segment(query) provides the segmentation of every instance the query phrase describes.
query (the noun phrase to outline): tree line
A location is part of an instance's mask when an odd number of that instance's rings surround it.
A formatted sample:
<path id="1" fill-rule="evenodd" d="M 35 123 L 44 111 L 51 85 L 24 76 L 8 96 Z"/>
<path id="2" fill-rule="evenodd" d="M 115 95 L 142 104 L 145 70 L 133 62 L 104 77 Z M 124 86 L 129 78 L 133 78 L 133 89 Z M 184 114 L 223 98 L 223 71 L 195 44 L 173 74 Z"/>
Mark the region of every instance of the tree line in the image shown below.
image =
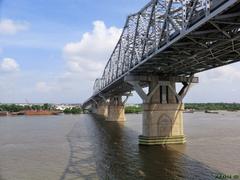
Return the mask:
<path id="1" fill-rule="evenodd" d="M 213 110 L 220 110 L 235 111 L 239 111 L 240 109 L 240 104 L 238 103 L 186 103 L 185 105 L 185 109 L 191 109 L 200 111 Z"/>
<path id="2" fill-rule="evenodd" d="M 239 111 L 240 109 L 240 103 L 185 103 L 185 109 L 190 109 L 198 111 L 217 110 L 235 111 Z M 56 110 L 55 106 L 50 104 L 46 104 L 48 103 L 41 105 L 27 105 L 7 104 L 0 104 L 0 111 L 17 112 L 29 110 Z M 133 105 L 131 106 L 126 106 L 125 109 L 125 113 L 141 113 L 143 110 L 141 105 Z M 79 107 L 74 107 L 70 108 L 65 108 L 67 109 L 63 110 L 63 113 L 68 114 L 78 114 L 83 113 L 83 110 Z"/>
<path id="3" fill-rule="evenodd" d="M 198 111 L 205 111 L 218 110 L 235 111 L 239 111 L 240 109 L 240 103 L 185 103 L 185 109 L 190 109 Z M 126 106 L 125 109 L 125 113 L 139 113 L 143 110 L 141 105 L 137 105 L 139 106 Z"/>
<path id="4" fill-rule="evenodd" d="M 24 111 L 29 110 L 54 110 L 54 106 L 51 105 L 46 103 L 47 104 L 39 105 L 25 105 L 9 104 L 0 104 L 0 111 L 16 112 Z"/>
<path id="5" fill-rule="evenodd" d="M 40 111 L 41 110 L 58 111 L 55 106 L 47 103 L 46 103 L 42 105 L 25 105 L 9 104 L 0 104 L 0 111 L 14 112 L 18 112 L 32 110 Z M 83 112 L 81 108 L 79 107 L 73 107 L 71 108 L 66 108 L 65 110 L 61 111 L 66 114 L 79 114 Z"/>

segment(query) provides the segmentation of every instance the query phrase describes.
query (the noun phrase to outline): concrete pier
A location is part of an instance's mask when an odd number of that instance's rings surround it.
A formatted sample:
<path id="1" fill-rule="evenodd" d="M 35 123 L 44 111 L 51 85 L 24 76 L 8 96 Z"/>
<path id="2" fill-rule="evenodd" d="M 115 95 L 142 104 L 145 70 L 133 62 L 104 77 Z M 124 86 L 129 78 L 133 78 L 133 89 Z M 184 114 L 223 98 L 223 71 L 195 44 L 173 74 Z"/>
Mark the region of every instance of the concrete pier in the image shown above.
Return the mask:
<path id="1" fill-rule="evenodd" d="M 183 86 L 179 93 L 176 92 L 176 81 L 171 80 L 165 81 L 161 81 L 156 75 L 151 77 L 129 77 L 126 81 L 130 83 L 134 88 L 143 101 L 143 124 L 142 135 L 139 136 L 139 144 L 144 145 L 153 145 L 176 144 L 182 144 L 186 142 L 183 129 L 183 116 L 184 106 L 182 100 L 186 94 L 188 90 L 191 83 L 185 82 L 182 82 Z M 148 82 L 149 86 L 149 92 L 146 94 L 140 86 L 144 78 L 144 82 Z M 191 82 L 192 79 L 188 80 Z"/>
<path id="2" fill-rule="evenodd" d="M 169 87 L 166 83 L 161 84 L 157 79 L 153 79 L 150 83 L 149 87 L 149 91 L 151 95 L 148 101 L 143 104 L 143 134 L 139 138 L 139 144 L 149 145 L 162 144 L 179 144 L 185 143 L 185 139 L 183 131 L 183 113 L 184 107 L 182 104 L 178 104 L 178 101 L 173 91 L 176 91 L 175 82 L 169 82 Z"/>
<path id="3" fill-rule="evenodd" d="M 126 121 L 125 115 L 125 111 L 124 104 L 122 100 L 122 97 L 120 96 L 115 96 L 111 98 L 110 99 L 110 100 L 108 108 L 108 116 L 107 120 L 110 121 Z"/>
<path id="4" fill-rule="evenodd" d="M 96 110 L 96 114 L 102 116 L 106 118 L 108 117 L 108 103 L 106 102 L 101 102 L 99 103 L 98 104 Z"/>
<path id="5" fill-rule="evenodd" d="M 185 139 L 183 129 L 183 114 L 184 106 L 180 104 L 161 104 L 150 103 L 146 104 L 143 104 L 143 132 L 141 136 L 139 136 L 139 144 L 149 145 L 162 144 L 181 144 L 185 143 Z"/>

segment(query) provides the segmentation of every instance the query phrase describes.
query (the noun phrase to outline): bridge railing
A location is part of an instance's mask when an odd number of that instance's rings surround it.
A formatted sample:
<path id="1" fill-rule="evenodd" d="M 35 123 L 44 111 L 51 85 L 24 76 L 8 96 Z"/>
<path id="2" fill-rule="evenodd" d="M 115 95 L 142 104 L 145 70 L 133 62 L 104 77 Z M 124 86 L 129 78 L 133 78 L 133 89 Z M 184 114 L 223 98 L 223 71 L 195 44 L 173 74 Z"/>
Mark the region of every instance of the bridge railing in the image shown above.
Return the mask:
<path id="1" fill-rule="evenodd" d="M 137 13 L 128 16 L 121 36 L 103 72 L 102 78 L 96 80 L 94 86 L 94 94 L 101 90 L 120 77 L 149 56 L 171 41 L 180 34 L 182 33 L 197 22 L 208 15 L 209 13 L 226 0 L 153 0 Z"/>

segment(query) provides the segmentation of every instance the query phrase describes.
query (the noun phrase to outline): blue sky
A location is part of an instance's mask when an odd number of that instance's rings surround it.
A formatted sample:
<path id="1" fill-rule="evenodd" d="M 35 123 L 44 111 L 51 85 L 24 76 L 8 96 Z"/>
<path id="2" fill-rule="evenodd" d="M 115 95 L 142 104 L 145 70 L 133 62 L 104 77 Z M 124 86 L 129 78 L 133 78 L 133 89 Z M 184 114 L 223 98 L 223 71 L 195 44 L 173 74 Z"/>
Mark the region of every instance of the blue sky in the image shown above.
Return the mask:
<path id="1" fill-rule="evenodd" d="M 11 1 L 3 0 L 2 5 L 2 11 L 1 13 L 2 19 L 11 19 L 17 21 L 25 21 L 29 23 L 29 28 L 27 31 L 21 32 L 14 36 L 9 36 L 1 37 L 1 43 L 4 48 L 4 53 L 0 56 L 10 56 L 17 59 L 23 69 L 32 70 L 38 70 L 41 68 L 50 72 L 60 70 L 63 68 L 64 64 L 60 62 L 62 58 L 61 52 L 64 45 L 71 41 L 79 40 L 84 32 L 91 30 L 93 21 L 100 20 L 104 21 L 107 26 L 113 26 L 122 27 L 124 23 L 127 14 L 140 8 L 147 1 L 133 1 L 129 3 L 127 0 L 119 2 L 111 1 L 101 1 L 101 4 L 97 1 L 77 0 L 53 0 L 49 1 L 41 0 L 34 1 L 28 0 L 23 0 Z M 50 66 L 45 66 L 47 62 Z"/>
<path id="2" fill-rule="evenodd" d="M 118 39 L 126 19 L 127 15 L 137 11 L 146 4 L 149 0 L 126 0 L 116 1 L 104 0 L 100 1 L 78 0 L 16 0 L 14 1 L 2 0 L 0 18 L 0 102 L 25 102 L 26 100 L 30 102 L 51 102 L 55 103 L 68 102 L 83 102 L 92 92 L 92 85 L 95 78 L 99 76 Z M 239 82 L 240 78 L 240 66 L 238 62 L 237 64 L 199 74 L 201 83 L 193 88 L 186 98 L 186 102 L 240 102 L 239 92 L 240 88 Z M 128 102 L 133 102 L 140 101 L 136 96 Z"/>

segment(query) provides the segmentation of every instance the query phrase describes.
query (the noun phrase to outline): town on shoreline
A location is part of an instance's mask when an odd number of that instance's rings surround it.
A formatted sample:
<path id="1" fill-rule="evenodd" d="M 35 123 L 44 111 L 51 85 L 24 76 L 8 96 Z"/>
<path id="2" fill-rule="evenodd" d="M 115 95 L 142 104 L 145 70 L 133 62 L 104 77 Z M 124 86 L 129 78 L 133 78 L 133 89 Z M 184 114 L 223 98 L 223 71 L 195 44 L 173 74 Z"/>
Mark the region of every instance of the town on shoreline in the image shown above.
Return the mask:
<path id="1" fill-rule="evenodd" d="M 85 111 L 82 108 L 81 104 L 53 104 L 45 103 L 43 104 L 0 104 L 0 116 L 15 115 L 57 115 L 62 113 L 67 114 L 76 114 L 89 113 Z M 185 103 L 185 112 L 188 113 L 192 113 L 198 111 L 202 111 L 206 113 L 217 113 L 217 111 L 240 111 L 240 103 Z M 140 104 L 129 104 L 125 106 L 125 113 L 141 113 L 142 111 L 142 105 Z"/>

